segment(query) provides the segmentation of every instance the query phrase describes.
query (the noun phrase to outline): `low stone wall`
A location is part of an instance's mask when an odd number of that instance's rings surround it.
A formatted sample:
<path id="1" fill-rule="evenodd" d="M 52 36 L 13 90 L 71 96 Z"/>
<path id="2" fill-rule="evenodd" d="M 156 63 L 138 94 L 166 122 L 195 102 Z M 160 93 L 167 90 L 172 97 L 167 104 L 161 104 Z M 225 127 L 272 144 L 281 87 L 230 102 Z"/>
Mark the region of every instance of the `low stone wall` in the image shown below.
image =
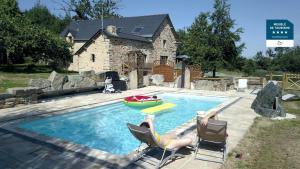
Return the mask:
<path id="1" fill-rule="evenodd" d="M 38 96 L 42 93 L 43 93 L 41 89 L 36 88 L 32 87 L 26 87 L 24 88 L 11 88 L 7 90 L 7 93 L 0 94 L 0 109 L 14 107 L 17 105 L 22 105 L 36 103 L 38 102 Z"/>
<path id="2" fill-rule="evenodd" d="M 234 84 L 232 79 L 214 79 L 206 78 L 208 79 L 195 80 L 192 84 L 192 89 L 199 90 L 219 91 L 223 91 L 232 90 L 234 88 Z"/>
<path id="3" fill-rule="evenodd" d="M 86 92 L 90 92 L 102 90 L 105 87 L 101 86 L 96 86 L 98 87 L 91 87 L 77 88 L 61 90 L 46 91 L 42 91 L 41 89 L 35 87 L 15 88 L 9 88 L 6 93 L 0 94 L 0 109 L 9 108 L 17 106 L 20 106 L 28 104 L 33 104 L 37 103 L 42 99 L 43 99 L 62 96 L 66 95 L 82 93 Z"/>
<path id="4" fill-rule="evenodd" d="M 247 79 L 248 81 L 248 89 L 262 88 L 263 87 L 267 84 L 266 78 L 258 77 L 235 77 L 234 80 L 234 85 L 236 89 L 238 85 L 238 79 Z"/>
<path id="5" fill-rule="evenodd" d="M 7 89 L 6 93 L 0 94 L 0 109 L 14 107 L 18 105 L 22 106 L 21 105 L 38 103 L 40 99 L 55 97 L 86 92 L 96 91 L 104 88 L 104 78 L 102 74 L 97 75 L 94 71 L 90 71 L 82 72 L 76 75 L 70 75 L 60 74 L 53 71 L 50 75 L 48 79 L 32 79 L 28 82 L 31 87 L 15 88 L 11 88 Z"/>

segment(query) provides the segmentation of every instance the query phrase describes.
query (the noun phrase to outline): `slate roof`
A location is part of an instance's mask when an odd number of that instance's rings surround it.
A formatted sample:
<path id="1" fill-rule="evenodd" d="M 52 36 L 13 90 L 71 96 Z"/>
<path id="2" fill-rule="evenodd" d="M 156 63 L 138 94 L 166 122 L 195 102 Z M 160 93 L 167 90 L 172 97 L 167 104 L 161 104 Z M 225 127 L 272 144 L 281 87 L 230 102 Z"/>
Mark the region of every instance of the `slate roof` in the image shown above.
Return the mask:
<path id="1" fill-rule="evenodd" d="M 163 23 L 164 19 L 169 18 L 168 14 L 161 14 L 157 15 L 140 16 L 132 17 L 114 18 L 108 19 L 104 19 L 103 23 L 105 28 L 109 25 L 114 25 L 121 30 L 117 33 L 119 38 L 132 39 L 141 41 L 150 42 L 149 38 L 153 38 L 153 37 L 160 26 Z M 65 29 L 61 34 L 62 37 L 64 37 L 70 32 L 73 36 L 75 41 L 78 40 L 87 41 L 92 38 L 95 34 L 101 30 L 102 26 L 101 20 L 85 20 L 81 21 L 72 21 Z M 133 30 L 137 27 L 144 27 L 139 33 L 134 33 Z"/>

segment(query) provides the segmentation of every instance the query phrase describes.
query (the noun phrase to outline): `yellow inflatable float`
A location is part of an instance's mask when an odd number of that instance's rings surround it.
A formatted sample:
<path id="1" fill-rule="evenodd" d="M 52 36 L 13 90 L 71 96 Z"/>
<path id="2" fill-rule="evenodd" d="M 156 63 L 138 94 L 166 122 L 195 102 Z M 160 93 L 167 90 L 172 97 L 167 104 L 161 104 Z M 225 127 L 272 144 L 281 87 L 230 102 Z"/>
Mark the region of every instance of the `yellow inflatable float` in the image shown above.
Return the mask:
<path id="1" fill-rule="evenodd" d="M 159 112 L 163 110 L 169 109 L 175 107 L 176 105 L 172 103 L 166 103 L 156 106 L 148 108 L 142 110 L 141 112 L 149 114 L 151 114 Z"/>

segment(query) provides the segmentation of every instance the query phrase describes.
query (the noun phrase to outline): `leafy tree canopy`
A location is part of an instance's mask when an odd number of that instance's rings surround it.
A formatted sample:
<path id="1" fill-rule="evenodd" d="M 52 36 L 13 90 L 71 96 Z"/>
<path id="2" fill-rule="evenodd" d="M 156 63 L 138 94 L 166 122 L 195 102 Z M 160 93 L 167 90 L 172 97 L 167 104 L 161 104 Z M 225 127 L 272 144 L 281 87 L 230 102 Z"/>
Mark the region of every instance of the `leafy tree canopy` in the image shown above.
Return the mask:
<path id="1" fill-rule="evenodd" d="M 65 11 L 66 15 L 68 16 L 72 16 L 73 19 L 78 20 L 80 20 L 101 19 L 102 15 L 102 13 L 104 18 L 117 17 L 122 17 L 117 12 L 119 9 L 119 3 L 121 3 L 117 0 L 67 0 L 63 0 L 60 4 L 63 11 Z"/>
<path id="2" fill-rule="evenodd" d="M 227 0 L 215 0 L 214 9 L 213 13 L 201 13 L 195 20 L 191 27 L 187 30 L 185 34 L 181 33 L 184 37 L 180 36 L 182 43 L 180 50 L 181 53 L 186 53 L 192 57 L 192 61 L 196 64 L 200 64 L 205 71 L 212 70 L 213 72 L 213 76 L 215 76 L 215 72 L 217 68 L 223 67 L 228 68 L 234 68 L 239 60 L 244 44 L 237 45 L 240 41 L 240 34 L 243 32 L 241 27 L 235 30 L 233 30 L 235 27 L 235 23 L 233 19 L 231 19 L 230 12 L 230 6 L 227 2 Z"/>
<path id="3" fill-rule="evenodd" d="M 46 63 L 50 63 L 54 64 L 58 66 L 66 65 L 70 61 L 71 57 L 68 44 L 56 34 L 52 32 L 41 26 L 31 24 L 32 21 L 28 18 L 21 14 L 18 8 L 16 0 L 8 0 L 7 3 L 1 3 L 0 13 L 6 11 L 0 15 L 0 42 L 1 46 L 0 51 L 0 63 L 13 64 L 22 62 L 24 57 L 32 57 L 36 61 L 42 61 Z M 16 4 L 14 8 L 11 7 L 12 4 Z"/>
<path id="4" fill-rule="evenodd" d="M 61 19 L 54 15 L 50 13 L 50 12 L 46 6 L 44 6 L 38 1 L 33 8 L 24 12 L 24 16 L 33 24 L 37 26 L 42 27 L 51 31 L 58 34 L 61 32 L 70 21 L 70 18 L 66 17 L 63 19 Z"/>

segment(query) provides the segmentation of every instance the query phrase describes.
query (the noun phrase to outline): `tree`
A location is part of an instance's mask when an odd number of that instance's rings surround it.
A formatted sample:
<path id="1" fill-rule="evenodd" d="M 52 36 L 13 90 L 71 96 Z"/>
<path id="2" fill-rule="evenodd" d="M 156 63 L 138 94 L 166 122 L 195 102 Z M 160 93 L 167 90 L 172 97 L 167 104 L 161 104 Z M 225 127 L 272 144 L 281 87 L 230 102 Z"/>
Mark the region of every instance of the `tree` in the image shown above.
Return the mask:
<path id="1" fill-rule="evenodd" d="M 66 17 L 63 19 L 61 19 L 50 13 L 50 12 L 46 6 L 44 6 L 38 1 L 33 8 L 24 12 L 24 15 L 31 23 L 40 27 L 42 27 L 51 31 L 57 34 L 59 34 L 65 27 L 69 22 L 67 17 Z"/>
<path id="2" fill-rule="evenodd" d="M 20 14 L 19 14 L 16 0 L 10 0 L 5 3 L 1 3 L 0 7 L 0 45 L 1 43 L 0 52 L 0 57 L 1 63 L 12 64 L 16 63 L 25 57 L 31 57 L 37 61 L 41 60 L 48 63 L 54 63 L 60 65 L 58 66 L 65 65 L 71 60 L 71 55 L 69 49 L 69 44 L 67 43 L 56 34 L 44 28 L 37 25 L 33 25 L 29 19 Z M 15 4 L 15 8 L 10 7 L 11 4 Z"/>
<path id="3" fill-rule="evenodd" d="M 187 30 L 185 29 L 178 29 L 180 30 L 176 31 L 176 33 L 178 37 L 180 43 L 177 50 L 177 55 L 182 55 L 186 53 L 186 49 L 185 51 L 186 47 L 186 43 L 185 43 L 188 37 Z"/>
<path id="4" fill-rule="evenodd" d="M 213 76 L 215 77 L 216 68 L 221 64 L 227 67 L 232 67 L 242 51 L 243 47 L 244 49 L 244 44 L 238 45 L 237 44 L 240 40 L 240 35 L 243 31 L 242 28 L 238 28 L 234 31 L 231 30 L 234 29 L 235 24 L 233 19 L 231 19 L 230 12 L 230 6 L 227 2 L 227 0 L 215 0 L 214 8 L 214 12 L 212 14 L 210 18 L 212 23 L 213 39 L 211 46 L 212 45 L 216 51 L 213 55 L 215 63 L 213 67 Z"/>
<path id="5" fill-rule="evenodd" d="M 200 64 L 205 71 L 212 70 L 213 72 L 213 77 L 215 77 L 216 70 L 221 67 L 232 68 L 236 67 L 238 62 L 240 59 L 240 55 L 244 47 L 244 43 L 239 45 L 237 44 L 240 40 L 240 34 L 243 32 L 241 27 L 233 31 L 235 25 L 234 21 L 230 16 L 230 5 L 228 5 L 227 0 L 215 0 L 214 9 L 213 13 L 202 13 L 197 17 L 192 25 L 187 32 L 187 39 L 183 41 L 182 49 L 180 50 L 191 56 L 194 64 Z"/>
<path id="6" fill-rule="evenodd" d="M 18 7 L 18 4 L 16 0 L 1 0 L 0 7 L 0 16 L 15 17 L 20 15 L 20 11 Z"/>
<path id="7" fill-rule="evenodd" d="M 78 20 L 83 20 L 98 19 L 102 18 L 102 13 L 104 18 L 115 17 L 122 17 L 116 12 L 119 8 L 118 4 L 121 3 L 117 0 L 93 0 L 92 2 L 89 0 L 63 0 L 60 4 L 62 8 L 63 11 L 65 11 L 67 16 L 72 16 L 73 19 Z"/>
<path id="8" fill-rule="evenodd" d="M 212 54 L 215 50 L 215 49 L 210 46 L 210 42 L 212 41 L 212 35 L 211 37 L 212 29 L 212 28 L 208 20 L 210 15 L 209 13 L 201 13 L 195 20 L 194 22 L 188 30 L 188 33 L 187 38 L 183 43 L 185 49 L 183 50 L 185 51 L 190 55 L 193 63 L 201 65 L 204 70 L 206 70 L 210 69 L 210 68 L 213 63 Z"/>
<path id="9" fill-rule="evenodd" d="M 17 1 L 13 0 L 3 0 L 0 4 L 0 36 L 1 50 L 0 54 L 1 54 L 0 60 L 4 63 L 11 64 L 13 59 L 11 55 L 14 54 L 16 55 L 16 51 L 20 52 L 22 51 L 18 50 L 22 44 L 19 39 L 18 35 L 20 34 L 20 29 L 15 25 L 23 23 L 22 20 L 18 20 L 17 18 L 21 17 L 19 8 L 18 7 Z"/>
<path id="10" fill-rule="evenodd" d="M 300 54 L 300 48 L 298 45 L 297 47 L 291 48 L 287 51 L 283 53 L 279 53 L 274 59 L 275 64 L 278 65 L 279 70 L 287 72 L 291 72 L 298 73 L 300 72 L 300 58 L 299 60 Z"/>
<path id="11" fill-rule="evenodd" d="M 255 60 L 257 65 L 259 69 L 268 70 L 266 71 L 271 71 L 273 70 L 273 66 L 271 58 L 269 57 L 264 56 L 262 51 L 260 51 L 254 56 L 254 60 Z"/>
<path id="12" fill-rule="evenodd" d="M 248 75 L 247 76 L 253 75 L 255 72 L 256 68 L 256 64 L 254 60 L 252 59 L 246 59 L 244 64 L 242 68 L 243 72 L 244 72 Z"/>
<path id="13" fill-rule="evenodd" d="M 116 12 L 119 10 L 119 6 L 117 5 L 121 2 L 114 0 L 94 0 L 94 6 L 92 10 L 92 13 L 91 18 L 94 19 L 101 19 L 102 15 L 103 12 L 103 18 L 117 17 L 121 17 L 121 15 Z"/>
<path id="14" fill-rule="evenodd" d="M 266 55 L 271 58 L 273 58 L 277 55 L 276 54 L 271 48 L 268 48 L 266 52 Z"/>

